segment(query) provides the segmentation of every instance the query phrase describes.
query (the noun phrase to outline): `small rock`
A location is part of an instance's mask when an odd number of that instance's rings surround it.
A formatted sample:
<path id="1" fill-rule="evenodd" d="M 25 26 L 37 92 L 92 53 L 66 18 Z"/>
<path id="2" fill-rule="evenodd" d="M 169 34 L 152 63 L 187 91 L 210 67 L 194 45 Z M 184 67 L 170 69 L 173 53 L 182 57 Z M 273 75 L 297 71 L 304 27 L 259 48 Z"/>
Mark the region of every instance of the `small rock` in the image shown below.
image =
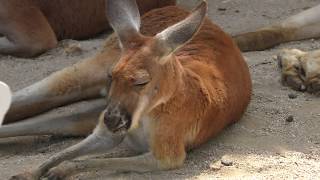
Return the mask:
<path id="1" fill-rule="evenodd" d="M 289 96 L 288 97 L 291 99 L 296 99 L 298 97 L 297 94 L 291 93 L 287 95 Z"/>
<path id="2" fill-rule="evenodd" d="M 40 149 L 38 152 L 42 154 L 46 153 L 48 151 L 45 149 Z"/>
<path id="3" fill-rule="evenodd" d="M 73 55 L 80 54 L 83 52 L 83 49 L 82 49 L 80 44 L 79 43 L 75 43 L 73 44 L 69 44 L 66 46 L 64 48 L 65 53 L 70 54 L 75 54 Z"/>
<path id="4" fill-rule="evenodd" d="M 216 171 L 220 170 L 222 165 L 221 166 L 221 162 L 220 164 L 219 161 L 215 163 L 210 165 L 210 169 L 214 170 L 212 171 Z"/>
<path id="5" fill-rule="evenodd" d="M 222 164 L 225 166 L 232 166 L 233 165 L 233 161 L 226 159 L 222 159 L 221 161 L 221 165 Z"/>
<path id="6" fill-rule="evenodd" d="M 259 174 L 260 173 L 264 170 L 261 166 L 259 169 L 258 169 Z"/>
<path id="7" fill-rule="evenodd" d="M 289 115 L 286 119 L 286 122 L 293 122 L 294 118 L 291 114 L 290 117 Z"/>
<path id="8" fill-rule="evenodd" d="M 228 9 L 224 8 L 221 8 L 221 7 L 217 9 L 220 11 L 226 11 Z"/>
<path id="9" fill-rule="evenodd" d="M 274 60 L 278 60 L 278 56 L 277 55 L 273 55 L 275 56 L 272 56 L 273 61 Z"/>
<path id="10" fill-rule="evenodd" d="M 235 10 L 235 13 L 239 13 L 241 11 L 239 10 Z"/>

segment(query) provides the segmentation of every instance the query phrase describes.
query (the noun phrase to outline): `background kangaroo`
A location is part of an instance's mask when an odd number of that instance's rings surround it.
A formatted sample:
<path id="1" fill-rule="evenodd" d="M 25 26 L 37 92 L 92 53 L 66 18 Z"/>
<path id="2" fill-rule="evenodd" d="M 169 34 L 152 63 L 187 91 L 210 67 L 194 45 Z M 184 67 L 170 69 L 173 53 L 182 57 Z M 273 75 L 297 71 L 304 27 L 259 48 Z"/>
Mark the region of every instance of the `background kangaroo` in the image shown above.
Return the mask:
<path id="1" fill-rule="evenodd" d="M 0 3 L 0 34 L 4 35 L 4 37 L 0 38 L 0 53 L 23 57 L 32 57 L 56 46 L 58 40 L 65 39 L 82 39 L 91 37 L 110 28 L 104 15 L 105 9 L 105 5 L 104 0 L 67 0 L 53 0 L 49 1 L 43 0 L 2 0 Z M 137 3 L 142 14 L 154 8 L 175 4 L 175 0 L 138 0 Z"/>
<path id="2" fill-rule="evenodd" d="M 139 13 L 134 0 L 108 0 L 106 13 L 116 35 L 112 35 L 107 41 L 104 51 L 93 58 L 84 61 L 72 67 L 62 71 L 36 85 L 40 96 L 31 98 L 47 101 L 51 108 L 62 102 L 54 102 L 64 99 L 64 104 L 74 101 L 73 93 L 80 94 L 79 99 L 87 98 L 85 94 L 97 97 L 105 87 L 107 105 L 103 105 L 104 110 L 100 114 L 99 122 L 92 135 L 87 138 L 79 144 L 69 148 L 48 160 L 32 171 L 14 177 L 11 179 L 37 179 L 53 167 L 64 161 L 83 155 L 91 153 L 111 150 L 123 141 L 127 142 L 131 148 L 141 153 L 141 155 L 127 158 L 116 158 L 94 161 L 89 160 L 79 163 L 73 163 L 63 168 L 50 171 L 47 177 L 52 178 L 63 177 L 68 173 L 99 168 L 124 171 L 136 171 L 140 172 L 171 169 L 180 167 L 184 162 L 187 150 L 198 146 L 217 134 L 228 125 L 240 119 L 250 101 L 251 91 L 251 83 L 248 68 L 239 50 L 230 37 L 206 18 L 207 5 L 204 1 L 191 13 L 175 6 L 171 6 L 151 11 L 143 16 L 141 23 Z M 89 128 L 85 129 L 81 127 L 90 127 L 96 122 L 89 118 L 84 121 L 76 121 L 72 119 L 65 119 L 59 123 L 50 121 L 37 123 L 37 130 L 30 128 L 28 134 L 39 133 L 50 124 L 61 124 L 56 129 L 51 126 L 51 130 L 45 133 L 60 132 L 71 135 L 89 133 Z M 41 91 L 41 87 L 45 88 L 45 93 L 58 95 L 49 102 Z M 26 127 L 31 127 L 28 121 L 22 129 L 11 132 L 26 134 Z M 29 106 L 44 106 L 46 103 L 29 102 Z M 7 136 L 11 133 L 1 131 L 1 137 Z M 10 126 L 4 126 L 2 130 L 9 130 Z M 69 131 L 63 131 L 62 127 L 68 127 Z"/>
<path id="3" fill-rule="evenodd" d="M 242 51 L 247 51 L 264 50 L 275 46 L 285 42 L 301 40 L 312 38 L 320 38 L 320 5 L 313 7 L 277 23 L 269 26 L 264 27 L 255 31 L 250 32 L 237 35 L 234 36 L 234 40 Z M 282 84 L 289 86 L 295 90 L 302 91 L 307 91 L 314 94 L 320 94 L 320 54 L 319 50 L 310 52 L 306 52 L 296 49 L 291 50 L 284 50 L 279 54 L 278 59 L 281 71 L 282 79 Z"/>

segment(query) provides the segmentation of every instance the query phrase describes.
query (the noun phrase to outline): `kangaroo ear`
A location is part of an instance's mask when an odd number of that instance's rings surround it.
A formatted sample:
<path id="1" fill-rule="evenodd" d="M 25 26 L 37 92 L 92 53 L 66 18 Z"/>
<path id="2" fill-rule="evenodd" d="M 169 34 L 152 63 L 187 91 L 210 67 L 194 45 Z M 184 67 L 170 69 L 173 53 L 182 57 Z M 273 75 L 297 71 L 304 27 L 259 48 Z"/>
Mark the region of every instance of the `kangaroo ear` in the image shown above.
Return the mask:
<path id="1" fill-rule="evenodd" d="M 192 39 L 192 38 L 200 28 L 205 17 L 207 12 L 207 5 L 206 1 L 202 1 L 200 5 L 192 11 L 192 12 L 187 18 L 176 24 L 168 28 L 156 35 L 155 39 L 156 38 L 161 48 L 165 49 L 165 54 L 169 54 L 173 52 L 180 47 Z"/>
<path id="2" fill-rule="evenodd" d="M 125 48 L 127 47 L 129 42 L 133 39 L 140 36 L 140 31 L 139 33 L 140 25 L 140 16 L 138 8 L 135 0 L 106 0 L 106 15 L 110 24 L 117 35 L 120 41 L 121 46 Z"/>
<path id="3" fill-rule="evenodd" d="M 11 94 L 10 88 L 4 83 L 0 81 L 0 126 L 2 125 L 4 117 L 6 113 L 10 106 L 11 102 L 12 95 Z"/>

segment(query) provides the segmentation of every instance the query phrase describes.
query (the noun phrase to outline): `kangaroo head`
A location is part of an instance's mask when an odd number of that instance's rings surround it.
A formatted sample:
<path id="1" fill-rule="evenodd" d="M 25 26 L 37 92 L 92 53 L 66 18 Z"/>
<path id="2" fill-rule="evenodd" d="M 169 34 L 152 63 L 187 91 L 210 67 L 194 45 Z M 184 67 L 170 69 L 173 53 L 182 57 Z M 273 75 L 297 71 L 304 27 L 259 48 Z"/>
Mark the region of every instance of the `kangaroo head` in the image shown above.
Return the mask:
<path id="1" fill-rule="evenodd" d="M 140 118 L 158 105 L 167 101 L 174 90 L 179 77 L 179 68 L 176 67 L 178 63 L 173 54 L 179 48 L 192 39 L 192 38 L 200 28 L 206 14 L 207 9 L 207 5 L 204 0 L 187 18 L 152 37 L 145 36 L 140 33 L 140 15 L 135 0 L 109 0 L 107 3 L 107 17 L 119 40 L 120 46 L 122 51 L 120 59 L 108 74 L 111 80 L 107 97 L 108 105 L 101 117 L 100 121 L 105 123 L 109 129 L 115 130 L 124 129 L 133 129 L 137 127 Z"/>

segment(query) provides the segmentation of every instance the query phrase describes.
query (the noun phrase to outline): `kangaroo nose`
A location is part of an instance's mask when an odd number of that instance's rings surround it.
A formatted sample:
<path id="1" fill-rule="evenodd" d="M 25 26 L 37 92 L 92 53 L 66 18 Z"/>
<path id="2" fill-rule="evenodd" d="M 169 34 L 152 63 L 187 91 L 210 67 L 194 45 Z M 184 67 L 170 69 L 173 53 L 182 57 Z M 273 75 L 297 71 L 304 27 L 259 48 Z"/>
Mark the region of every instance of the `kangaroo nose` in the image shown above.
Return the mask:
<path id="1" fill-rule="evenodd" d="M 111 132 L 115 133 L 121 131 L 123 131 L 128 130 L 131 124 L 131 116 L 125 111 L 118 108 L 107 108 L 106 112 L 104 114 L 104 122 L 106 126 Z"/>

